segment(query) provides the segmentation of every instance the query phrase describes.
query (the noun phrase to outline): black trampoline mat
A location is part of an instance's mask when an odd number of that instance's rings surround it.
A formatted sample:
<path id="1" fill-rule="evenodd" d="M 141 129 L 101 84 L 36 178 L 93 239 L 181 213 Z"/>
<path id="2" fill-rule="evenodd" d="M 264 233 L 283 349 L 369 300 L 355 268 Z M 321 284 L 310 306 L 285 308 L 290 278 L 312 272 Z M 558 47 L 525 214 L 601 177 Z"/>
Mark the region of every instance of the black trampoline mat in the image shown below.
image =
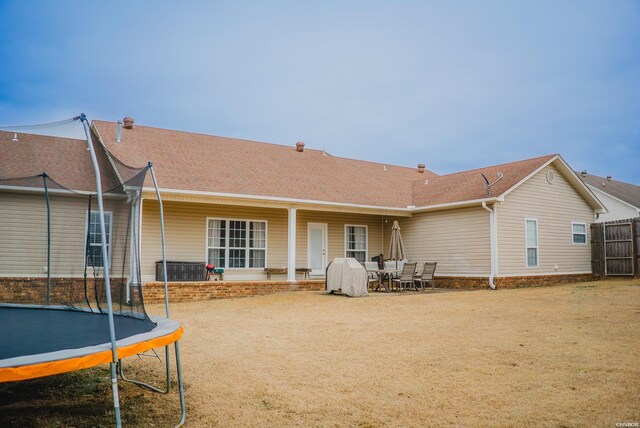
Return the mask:
<path id="1" fill-rule="evenodd" d="M 38 354 L 110 343 L 110 336 L 107 314 L 99 314 L 70 310 L 36 308 L 0 307 L 0 360 L 10 358 Z M 114 315 L 114 321 L 116 336 L 116 340 L 151 331 L 156 325 L 150 320 Z"/>

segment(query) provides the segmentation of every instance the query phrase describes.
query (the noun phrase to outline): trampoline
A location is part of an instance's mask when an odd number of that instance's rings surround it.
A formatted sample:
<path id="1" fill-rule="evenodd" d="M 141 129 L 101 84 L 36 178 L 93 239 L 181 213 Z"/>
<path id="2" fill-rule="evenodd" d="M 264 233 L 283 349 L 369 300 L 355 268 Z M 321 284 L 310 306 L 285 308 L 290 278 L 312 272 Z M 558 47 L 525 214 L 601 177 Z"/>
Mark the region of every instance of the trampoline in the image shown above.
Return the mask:
<path id="1" fill-rule="evenodd" d="M 179 426 L 183 424 L 186 416 L 179 347 L 183 329 L 179 322 L 170 319 L 167 282 L 164 283 L 164 317 L 148 316 L 144 306 L 139 247 L 143 190 L 157 199 L 159 207 L 160 233 L 164 274 L 166 279 L 166 256 L 162 202 L 152 163 L 140 168 L 125 165 L 112 155 L 90 130 L 86 116 L 82 115 L 45 126 L 82 122 L 86 140 L 65 139 L 25 133 L 0 133 L 0 170 L 10 170 L 13 158 L 21 167 L 20 172 L 30 172 L 34 175 L 0 178 L 0 206 L 18 207 L 14 209 L 0 209 L 0 224 L 12 225 L 4 229 L 0 245 L 0 300 L 0 382 L 21 381 L 109 364 L 115 425 L 121 427 L 118 379 L 129 382 L 159 393 L 168 394 L 171 388 L 170 345 L 173 345 L 181 414 Z M 164 347 L 165 385 L 161 387 L 124 377 L 123 359 L 135 355 L 152 355 L 162 360 L 154 349 Z M 25 165 L 22 159 L 32 159 L 32 165 Z"/>
<path id="2" fill-rule="evenodd" d="M 85 311 L 71 310 L 65 307 L 50 307 L 31 305 L 0 305 L 0 344 L 0 382 L 24 380 L 72 371 L 110 363 L 112 358 L 108 319 L 106 314 Z M 164 318 L 145 318 L 141 319 L 122 315 L 114 315 L 114 321 L 118 359 L 120 359 L 174 343 L 182 336 L 183 330 L 179 322 Z"/>

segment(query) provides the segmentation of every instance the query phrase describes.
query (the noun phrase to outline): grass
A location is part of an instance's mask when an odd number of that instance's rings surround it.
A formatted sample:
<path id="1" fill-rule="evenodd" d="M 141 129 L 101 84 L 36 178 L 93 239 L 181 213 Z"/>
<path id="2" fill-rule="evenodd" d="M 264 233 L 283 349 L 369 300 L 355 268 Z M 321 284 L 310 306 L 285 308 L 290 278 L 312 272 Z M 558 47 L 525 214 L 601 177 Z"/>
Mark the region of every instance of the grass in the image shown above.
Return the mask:
<path id="1" fill-rule="evenodd" d="M 181 342 L 188 410 L 186 426 L 351 426 L 355 427 L 473 425 L 506 426 L 614 426 L 616 422 L 640 421 L 640 356 L 640 280 L 599 282 L 528 289 L 442 293 L 377 294 L 358 299 L 307 292 L 285 293 L 259 297 L 176 304 L 172 306 L 172 317 L 184 323 L 186 333 Z M 106 366 L 93 369 L 19 383 L 0 384 L 0 426 L 99 426 L 113 424 L 110 385 Z M 121 383 L 122 412 L 125 426 L 173 426 L 180 416 L 176 393 L 163 396 Z M 152 359 L 128 358 L 128 374 L 161 381 L 163 364 Z M 156 305 L 150 311 L 161 313 Z"/>

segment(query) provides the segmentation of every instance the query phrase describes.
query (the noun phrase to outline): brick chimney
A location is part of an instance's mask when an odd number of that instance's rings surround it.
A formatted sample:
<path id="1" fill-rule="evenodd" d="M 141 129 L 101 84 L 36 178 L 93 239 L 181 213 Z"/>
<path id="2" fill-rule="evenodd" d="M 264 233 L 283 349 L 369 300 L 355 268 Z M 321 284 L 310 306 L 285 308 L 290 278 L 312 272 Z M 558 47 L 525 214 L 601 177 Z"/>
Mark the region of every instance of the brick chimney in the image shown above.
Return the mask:
<path id="1" fill-rule="evenodd" d="M 134 118 L 130 117 L 125 117 L 123 120 L 125 130 L 126 129 L 132 129 L 134 124 Z"/>
<path id="2" fill-rule="evenodd" d="M 425 164 L 421 163 L 417 165 L 417 171 L 420 173 L 424 173 L 425 169 Z"/>
<path id="3" fill-rule="evenodd" d="M 300 141 L 296 143 L 296 151 L 299 152 L 303 152 L 304 150 L 304 146 L 305 146 L 304 142 Z"/>

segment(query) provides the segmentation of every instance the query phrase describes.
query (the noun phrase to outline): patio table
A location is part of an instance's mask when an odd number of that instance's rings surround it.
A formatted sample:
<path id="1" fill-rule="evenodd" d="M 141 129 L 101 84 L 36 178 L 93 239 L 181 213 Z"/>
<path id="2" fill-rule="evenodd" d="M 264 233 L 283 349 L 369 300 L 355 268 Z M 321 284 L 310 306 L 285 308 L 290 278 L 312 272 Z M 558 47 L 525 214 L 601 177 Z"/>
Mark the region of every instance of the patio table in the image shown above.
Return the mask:
<path id="1" fill-rule="evenodd" d="M 375 273 L 378 275 L 379 281 L 378 285 L 374 291 L 378 291 L 382 285 L 384 287 L 386 292 L 390 292 L 391 281 L 392 275 L 402 271 L 398 269 L 375 269 L 373 270 L 367 270 L 367 272 Z M 383 282 L 386 275 L 388 279 L 388 283 Z"/>

